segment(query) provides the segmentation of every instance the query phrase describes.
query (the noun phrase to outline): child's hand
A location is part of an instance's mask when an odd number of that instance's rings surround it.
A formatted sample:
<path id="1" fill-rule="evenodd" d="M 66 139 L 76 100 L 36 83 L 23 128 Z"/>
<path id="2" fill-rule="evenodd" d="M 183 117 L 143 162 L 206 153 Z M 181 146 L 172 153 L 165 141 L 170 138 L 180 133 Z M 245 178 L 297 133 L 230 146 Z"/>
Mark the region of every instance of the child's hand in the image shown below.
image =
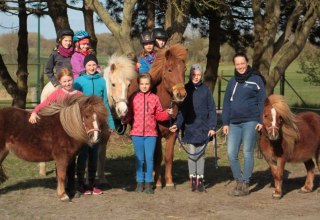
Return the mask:
<path id="1" fill-rule="evenodd" d="M 173 113 L 173 108 L 169 108 L 166 110 L 169 115 L 171 116 Z"/>
<path id="2" fill-rule="evenodd" d="M 173 126 L 169 127 L 169 130 L 174 133 L 175 132 L 177 131 L 177 126 L 175 125 L 171 125 Z"/>
<path id="3" fill-rule="evenodd" d="M 41 119 L 40 118 L 37 114 L 38 113 L 32 112 L 31 117 L 30 115 L 29 121 L 32 125 L 33 124 L 37 123 L 37 119 Z"/>

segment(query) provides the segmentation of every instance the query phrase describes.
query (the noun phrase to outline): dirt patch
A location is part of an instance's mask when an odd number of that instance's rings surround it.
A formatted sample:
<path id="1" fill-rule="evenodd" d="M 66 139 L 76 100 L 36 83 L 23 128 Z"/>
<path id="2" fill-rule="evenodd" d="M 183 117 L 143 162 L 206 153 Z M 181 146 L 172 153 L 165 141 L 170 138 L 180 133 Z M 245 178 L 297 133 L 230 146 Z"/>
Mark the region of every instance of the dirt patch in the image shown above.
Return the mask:
<path id="1" fill-rule="evenodd" d="M 133 190 L 135 186 L 134 173 L 134 157 L 130 154 L 123 156 L 113 156 L 113 150 L 123 152 L 129 142 L 121 140 L 113 140 L 114 146 L 109 149 L 111 155 L 107 160 L 106 174 L 112 189 L 105 189 L 104 194 L 99 196 L 84 196 L 74 199 L 70 202 L 60 202 L 55 196 L 56 181 L 54 171 L 47 178 L 31 177 L 13 177 L 9 172 L 10 178 L 16 178 L 15 182 L 10 182 L 0 188 L 0 207 L 1 219 L 275 219 L 319 219 L 319 205 L 320 193 L 316 192 L 319 187 L 319 175 L 316 176 L 315 185 L 315 191 L 307 194 L 298 193 L 299 189 L 304 184 L 305 174 L 304 167 L 290 165 L 286 167 L 294 172 L 287 171 L 284 183 L 285 195 L 281 200 L 272 200 L 271 195 L 273 190 L 270 185 L 272 178 L 267 165 L 263 162 L 257 161 L 250 188 L 250 195 L 243 197 L 232 197 L 227 194 L 233 187 L 234 183 L 230 181 L 231 177 L 231 171 L 225 160 L 221 158 L 219 169 L 214 169 L 213 158 L 208 155 L 206 161 L 206 193 L 191 193 L 187 175 L 187 162 L 177 153 L 173 172 L 176 185 L 175 189 L 156 189 L 154 196 L 143 193 L 135 193 Z M 219 156 L 223 157 L 223 148 Z M 25 168 L 19 164 L 19 169 Z M 127 150 L 132 152 L 132 148 Z"/>

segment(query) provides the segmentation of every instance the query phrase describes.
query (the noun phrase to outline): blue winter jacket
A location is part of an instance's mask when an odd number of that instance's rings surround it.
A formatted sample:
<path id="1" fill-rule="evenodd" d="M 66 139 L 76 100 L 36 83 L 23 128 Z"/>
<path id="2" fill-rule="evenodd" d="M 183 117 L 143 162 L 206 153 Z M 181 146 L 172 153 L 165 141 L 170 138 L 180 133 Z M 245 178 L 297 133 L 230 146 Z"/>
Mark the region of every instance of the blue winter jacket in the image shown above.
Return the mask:
<path id="1" fill-rule="evenodd" d="M 139 74 L 144 73 L 149 73 L 149 71 L 153 62 L 155 58 L 153 54 L 153 56 L 149 54 L 143 57 L 139 57 L 138 60 L 139 64 L 140 62 L 139 73 Z"/>
<path id="2" fill-rule="evenodd" d="M 99 97 L 102 97 L 105 105 L 108 111 L 108 122 L 109 128 L 114 129 L 115 129 L 115 125 L 112 116 L 108 102 L 107 93 L 106 82 L 104 78 L 100 76 L 100 75 L 97 71 L 96 73 L 92 75 L 88 74 L 83 74 L 79 76 L 81 77 L 76 78 L 74 82 L 74 88 L 79 91 L 83 92 L 83 94 L 87 96 L 91 95 L 95 95 Z"/>
<path id="3" fill-rule="evenodd" d="M 176 124 L 178 128 L 184 127 L 184 134 L 183 141 L 189 144 L 204 144 L 208 139 L 208 134 L 209 130 L 214 130 L 217 122 L 216 117 L 216 108 L 212 93 L 207 86 L 201 83 L 196 87 L 191 81 L 185 85 L 187 93 L 187 97 L 179 108 L 179 110 L 175 124 Z"/>
<path id="4" fill-rule="evenodd" d="M 237 83 L 234 76 L 230 79 L 225 92 L 223 107 L 222 115 L 223 125 L 228 125 L 231 123 L 240 123 L 252 121 L 256 121 L 262 125 L 262 117 L 263 112 L 265 97 L 265 87 L 263 82 L 260 76 L 252 74 L 244 83 Z"/>

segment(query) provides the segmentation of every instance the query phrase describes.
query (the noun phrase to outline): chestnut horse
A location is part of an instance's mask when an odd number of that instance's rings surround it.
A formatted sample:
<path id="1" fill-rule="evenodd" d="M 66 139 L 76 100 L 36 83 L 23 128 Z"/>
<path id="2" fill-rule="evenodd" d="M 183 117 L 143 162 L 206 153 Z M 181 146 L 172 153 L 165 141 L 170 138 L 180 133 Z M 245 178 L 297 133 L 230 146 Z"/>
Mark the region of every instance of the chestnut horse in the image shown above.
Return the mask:
<path id="1" fill-rule="evenodd" d="M 176 44 L 167 48 L 159 50 L 149 72 L 152 78 L 152 89 L 154 93 L 158 95 L 163 108 L 173 107 L 174 111 L 173 117 L 175 118 L 178 111 L 178 104 L 184 100 L 186 96 L 186 91 L 184 86 L 185 82 L 185 75 L 186 67 L 185 63 L 188 55 L 187 49 L 181 44 Z M 174 152 L 174 146 L 176 138 L 176 134 L 169 131 L 170 121 L 158 122 L 158 135 L 154 158 L 155 168 L 155 172 L 154 179 L 157 187 L 166 186 L 174 186 L 172 179 L 172 167 Z M 165 152 L 165 182 L 162 182 L 161 177 L 162 147 L 161 141 L 164 137 L 166 141 Z M 129 96 L 137 89 L 137 83 L 135 80 L 129 88 L 130 89 Z"/>
<path id="2" fill-rule="evenodd" d="M 315 157 L 317 166 L 320 172 L 320 116 L 313 112 L 305 112 L 295 115 L 291 110 L 283 96 L 277 95 L 271 95 L 266 99 L 263 116 L 263 129 L 261 133 L 260 146 L 262 152 L 271 169 L 275 185 L 275 189 L 272 196 L 277 199 L 281 198 L 283 194 L 282 191 L 283 173 L 286 162 L 304 162 L 307 172 L 306 180 L 304 185 L 299 191 L 305 193 L 313 191 L 314 173 L 315 164 L 311 158 Z"/>
<path id="3" fill-rule="evenodd" d="M 63 101 L 60 101 L 41 110 L 39 114 L 41 118 L 37 124 L 32 124 L 28 121 L 30 114 L 28 111 L 12 107 L 4 108 L 0 110 L 0 183 L 4 182 L 7 178 L 2 167 L 2 163 L 10 151 L 19 158 L 31 162 L 50 161 L 54 160 L 57 168 L 57 195 L 61 201 L 70 200 L 65 191 L 65 185 L 66 171 L 69 164 L 79 152 L 84 143 L 92 145 L 100 140 L 106 139 L 109 134 L 107 130 L 106 118 L 108 113 L 101 98 L 94 96 L 73 95 Z"/>

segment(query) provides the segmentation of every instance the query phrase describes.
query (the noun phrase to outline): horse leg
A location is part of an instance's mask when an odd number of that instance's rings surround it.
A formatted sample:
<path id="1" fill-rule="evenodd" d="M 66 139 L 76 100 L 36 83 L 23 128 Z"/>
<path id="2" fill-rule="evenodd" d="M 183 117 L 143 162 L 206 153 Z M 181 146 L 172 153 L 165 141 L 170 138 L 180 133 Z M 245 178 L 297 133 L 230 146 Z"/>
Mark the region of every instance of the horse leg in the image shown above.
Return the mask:
<path id="1" fill-rule="evenodd" d="M 305 162 L 304 163 L 307 171 L 307 175 L 306 180 L 304 186 L 300 188 L 299 192 L 303 193 L 307 193 L 312 191 L 313 190 L 314 176 L 314 171 L 315 165 L 311 158 L 310 160 L 309 160 Z"/>
<path id="2" fill-rule="evenodd" d="M 315 158 L 318 170 L 320 173 L 320 148 L 318 148 L 315 155 Z M 320 189 L 318 189 L 319 194 L 320 193 Z"/>
<path id="3" fill-rule="evenodd" d="M 56 161 L 57 177 L 58 182 L 57 187 L 57 194 L 58 198 L 62 201 L 69 201 L 69 198 L 65 191 L 65 186 L 66 172 L 68 164 L 68 162 L 66 161 Z"/>
<path id="4" fill-rule="evenodd" d="M 275 165 L 271 166 L 272 172 L 273 178 L 274 176 L 275 189 L 272 195 L 273 198 L 276 199 L 280 199 L 282 196 L 282 191 L 283 175 L 285 164 L 285 159 L 283 158 L 278 158 L 276 167 Z"/>
<path id="5" fill-rule="evenodd" d="M 40 162 L 39 165 L 39 175 L 42 176 L 46 176 L 46 163 L 44 162 Z"/>
<path id="6" fill-rule="evenodd" d="M 155 152 L 154 157 L 154 176 L 154 182 L 156 183 L 156 187 L 162 187 L 161 176 L 161 171 L 162 153 L 162 148 L 161 139 L 160 135 L 157 139 Z"/>
<path id="7" fill-rule="evenodd" d="M 174 153 L 175 135 L 176 134 L 172 134 L 166 139 L 166 143 L 165 160 L 165 173 L 166 183 L 166 187 L 174 187 L 174 184 L 172 180 L 172 168 Z"/>
<path id="8" fill-rule="evenodd" d="M 98 159 L 97 174 L 99 181 L 100 184 L 107 183 L 107 181 L 105 177 L 104 172 L 106 157 L 106 145 L 105 143 L 101 143 L 98 150 Z"/>
<path id="9" fill-rule="evenodd" d="M 6 181 L 8 178 L 5 173 L 2 166 L 2 163 L 9 153 L 9 149 L 8 151 L 4 146 L 3 149 L 0 152 L 0 184 Z M 1 145 L 3 146 L 5 145 Z"/>

